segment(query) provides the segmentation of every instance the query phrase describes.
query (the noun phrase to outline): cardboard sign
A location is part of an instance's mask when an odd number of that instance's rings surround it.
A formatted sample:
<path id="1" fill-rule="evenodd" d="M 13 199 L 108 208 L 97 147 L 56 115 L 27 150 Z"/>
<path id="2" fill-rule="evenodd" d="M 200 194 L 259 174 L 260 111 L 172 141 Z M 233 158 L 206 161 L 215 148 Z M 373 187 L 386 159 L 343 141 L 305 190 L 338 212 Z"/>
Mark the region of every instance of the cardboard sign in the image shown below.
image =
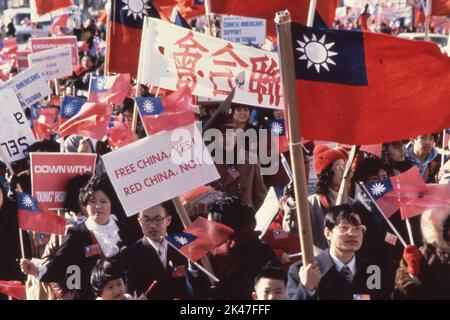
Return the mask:
<path id="1" fill-rule="evenodd" d="M 52 49 L 30 54 L 28 58 L 30 65 L 34 65 L 40 63 L 45 65 L 42 76 L 47 80 L 51 80 L 71 76 L 73 71 L 72 60 L 72 51 L 70 46 L 63 46 Z"/>
<path id="2" fill-rule="evenodd" d="M 35 141 L 33 134 L 29 126 L 28 121 L 21 107 L 14 90 L 9 88 L 0 91 L 0 104 L 3 108 L 0 108 L 0 121 L 2 125 L 0 127 L 0 154 L 3 160 L 10 163 L 22 159 L 26 157 L 25 150 L 27 150 Z"/>
<path id="3" fill-rule="evenodd" d="M 173 130 L 148 137 L 102 156 L 107 173 L 128 216 L 134 215 L 140 211 L 182 194 L 195 188 L 220 178 L 208 151 L 205 147 L 198 129 L 194 129 L 194 124 Z"/>
<path id="4" fill-rule="evenodd" d="M 47 50 L 56 48 L 58 47 L 70 45 L 72 49 L 72 66 L 78 66 L 79 64 L 78 53 L 77 40 L 76 36 L 64 36 L 62 37 L 51 37 L 35 38 L 31 38 L 31 45 L 33 53 Z"/>
<path id="5" fill-rule="evenodd" d="M 21 72 L 25 70 L 29 67 L 28 59 L 28 55 L 31 53 L 28 51 L 23 51 L 21 52 L 17 52 L 17 61 L 19 72 Z"/>
<path id="6" fill-rule="evenodd" d="M 246 45 L 254 44 L 257 45 L 261 45 L 265 43 L 266 39 L 266 20 L 254 18 L 237 16 L 223 16 L 221 23 L 221 38 L 225 40 Z"/>
<path id="7" fill-rule="evenodd" d="M 11 79 L 4 83 L 0 85 L 0 91 L 5 89 L 10 88 L 14 90 L 19 100 L 22 107 L 33 104 L 40 101 L 51 94 L 51 91 L 42 75 L 44 71 L 44 66 L 41 64 L 37 64 L 20 73 Z"/>
<path id="8" fill-rule="evenodd" d="M 186 86 L 190 88 L 193 95 L 223 100 L 236 88 L 233 102 L 242 103 L 248 105 L 282 110 L 284 106 L 278 54 L 230 42 L 192 31 L 158 19 L 145 17 L 146 21 L 143 28 L 138 76 L 138 82 L 171 90 L 175 90 Z"/>
<path id="9" fill-rule="evenodd" d="M 64 209 L 63 205 L 66 198 L 66 192 L 69 182 L 73 177 L 87 173 L 92 174 L 95 172 L 96 154 L 76 153 L 68 153 L 64 154 L 52 153 L 34 153 L 30 153 L 31 167 L 32 194 L 39 202 L 44 204 L 51 209 Z"/>

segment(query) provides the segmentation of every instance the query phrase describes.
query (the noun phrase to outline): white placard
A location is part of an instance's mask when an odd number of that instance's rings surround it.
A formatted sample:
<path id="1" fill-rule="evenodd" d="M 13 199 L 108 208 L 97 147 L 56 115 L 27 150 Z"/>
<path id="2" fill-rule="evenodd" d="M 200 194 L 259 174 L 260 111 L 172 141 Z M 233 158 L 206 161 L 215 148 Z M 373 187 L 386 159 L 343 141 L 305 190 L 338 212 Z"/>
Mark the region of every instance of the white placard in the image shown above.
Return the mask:
<path id="1" fill-rule="evenodd" d="M 221 38 L 225 40 L 246 45 L 263 45 L 266 41 L 266 20 L 254 18 L 237 16 L 223 16 L 221 23 Z"/>
<path id="2" fill-rule="evenodd" d="M 194 136 L 194 125 L 189 125 L 172 131 L 168 131 L 142 139 L 134 143 L 102 156 L 107 173 L 128 216 L 134 215 L 140 211 L 180 195 L 215 180 L 220 177 L 217 171 L 197 129 Z"/>
<path id="3" fill-rule="evenodd" d="M 271 223 L 277 214 L 279 210 L 279 202 L 273 187 L 271 187 L 268 192 L 266 197 L 262 205 L 255 215 L 256 220 L 257 224 L 255 230 L 261 231 L 260 239 L 264 236 Z"/>
<path id="4" fill-rule="evenodd" d="M 140 60 L 138 76 L 138 82 L 172 90 L 188 86 L 194 95 L 224 100 L 235 86 L 237 88 L 233 101 L 243 104 L 283 110 L 282 87 L 279 67 L 278 56 L 274 53 L 230 42 L 192 31 L 158 19 L 145 17 L 141 43 Z"/>
<path id="5" fill-rule="evenodd" d="M 42 75 L 44 71 L 44 64 L 37 64 L 32 66 L 25 70 L 6 82 L 0 85 L 0 91 L 1 91 L 7 88 L 12 88 L 15 92 L 22 106 L 31 105 L 42 100 L 47 96 L 51 94 L 51 91 Z"/>
<path id="6" fill-rule="evenodd" d="M 0 127 L 0 155 L 4 161 L 10 163 L 22 159 L 26 157 L 25 152 L 35 141 L 33 134 L 29 126 L 28 121 L 22 109 L 15 93 L 13 89 L 8 88 L 0 91 L 0 104 L 3 108 L 0 108 L 0 121 L 2 125 Z"/>
<path id="7" fill-rule="evenodd" d="M 43 70 L 43 77 L 47 80 L 51 80 L 61 78 L 72 75 L 73 70 L 72 63 L 72 50 L 70 46 L 63 46 L 57 48 L 29 54 L 28 58 L 29 60 L 29 65 L 33 65 L 41 63 L 45 65 L 45 67 Z"/>

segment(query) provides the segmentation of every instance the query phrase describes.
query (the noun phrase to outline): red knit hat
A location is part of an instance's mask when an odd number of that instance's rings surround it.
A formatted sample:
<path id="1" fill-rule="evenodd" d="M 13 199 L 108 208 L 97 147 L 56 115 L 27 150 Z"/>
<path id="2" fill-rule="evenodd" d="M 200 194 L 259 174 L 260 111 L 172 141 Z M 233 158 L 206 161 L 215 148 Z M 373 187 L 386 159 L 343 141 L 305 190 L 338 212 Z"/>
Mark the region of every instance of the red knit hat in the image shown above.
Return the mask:
<path id="1" fill-rule="evenodd" d="M 315 148 L 313 154 L 313 165 L 315 174 L 318 175 L 329 165 L 335 161 L 341 159 L 346 160 L 346 155 L 341 151 L 327 147 L 326 145 L 320 145 Z"/>

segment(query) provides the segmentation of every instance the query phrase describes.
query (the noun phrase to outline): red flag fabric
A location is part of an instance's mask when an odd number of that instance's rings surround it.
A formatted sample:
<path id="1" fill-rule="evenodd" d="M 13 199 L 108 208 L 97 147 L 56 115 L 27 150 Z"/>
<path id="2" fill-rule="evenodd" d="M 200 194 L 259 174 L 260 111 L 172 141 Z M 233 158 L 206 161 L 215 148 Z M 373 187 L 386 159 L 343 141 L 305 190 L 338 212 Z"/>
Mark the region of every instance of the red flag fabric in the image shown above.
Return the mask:
<path id="1" fill-rule="evenodd" d="M 425 20 L 425 11 L 421 4 L 419 3 L 415 5 L 414 10 L 415 19 L 414 20 L 414 26 L 420 26 L 424 24 Z"/>
<path id="2" fill-rule="evenodd" d="M 120 75 L 108 76 L 98 76 L 100 77 L 92 76 L 90 82 L 88 100 L 92 102 L 101 103 L 107 103 L 122 104 L 129 93 L 131 89 L 130 76 L 129 74 L 118 74 Z"/>
<path id="3" fill-rule="evenodd" d="M 73 1 L 71 0 L 34 0 L 36 5 L 37 14 L 39 15 L 43 15 L 59 9 L 70 7 L 74 5 Z"/>
<path id="4" fill-rule="evenodd" d="M 23 283 L 19 281 L 10 281 L 0 280 L 0 293 L 13 298 L 13 299 L 20 300 L 27 300 L 26 296 L 26 292 L 25 285 L 21 284 Z"/>
<path id="5" fill-rule="evenodd" d="M 122 73 L 123 74 L 129 73 L 131 77 L 136 78 L 139 63 L 139 59 L 141 36 L 144 16 L 160 18 L 160 16 L 154 5 L 148 1 L 140 6 L 135 7 L 133 3 L 128 3 L 128 1 L 116 0 L 111 0 L 110 19 L 108 26 L 107 38 L 108 48 L 106 57 L 107 61 L 108 72 Z"/>
<path id="6" fill-rule="evenodd" d="M 401 174 L 390 178 L 373 182 L 365 183 L 365 187 L 372 199 L 374 199 L 384 215 L 389 218 L 391 216 L 403 205 L 412 200 L 421 197 L 426 190 L 426 185 L 417 167 L 413 166 L 412 168 Z"/>
<path id="7" fill-rule="evenodd" d="M 450 126 L 450 109 L 448 105 L 448 92 L 450 92 L 450 58 L 442 53 L 436 44 L 423 41 L 408 40 L 380 33 L 309 28 L 292 22 L 293 45 L 297 92 L 302 133 L 305 139 L 333 141 L 354 145 L 367 145 L 399 140 L 429 132 L 438 132 Z"/>
<path id="8" fill-rule="evenodd" d="M 202 217 L 199 217 L 181 233 L 169 234 L 166 238 L 168 242 L 190 260 L 196 261 L 200 259 L 210 251 L 226 241 L 234 231 L 234 230 L 225 225 L 212 221 L 210 221 Z"/>
<path id="9" fill-rule="evenodd" d="M 164 130 L 171 130 L 181 126 L 187 125 L 194 122 L 195 118 L 192 109 L 192 98 L 190 90 L 188 87 L 184 87 L 162 98 L 154 97 L 135 97 L 140 115 L 146 131 L 148 135 L 152 135 Z"/>
<path id="10" fill-rule="evenodd" d="M 13 59 L 7 59 L 0 61 L 0 78 L 2 81 L 6 81 L 9 79 L 9 75 L 10 71 L 13 66 L 15 62 L 15 60 Z"/>
<path id="11" fill-rule="evenodd" d="M 33 132 L 37 140 L 50 139 L 50 132 L 57 132 L 59 125 L 58 117 L 59 113 L 58 109 L 54 108 L 42 108 L 40 109 L 34 109 L 35 113 L 36 113 L 33 117 Z"/>
<path id="12" fill-rule="evenodd" d="M 401 218 L 404 220 L 421 214 L 428 209 L 440 207 L 445 206 L 450 206 L 450 184 L 426 184 L 426 191 L 419 197 L 405 203 L 401 208 Z"/>
<path id="13" fill-rule="evenodd" d="M 120 115 L 112 117 L 107 131 L 108 137 L 108 144 L 115 149 L 129 144 L 134 142 L 138 140 L 137 134 L 133 133 L 127 124 L 125 117 Z"/>
<path id="14" fill-rule="evenodd" d="M 249 0 L 211 0 L 211 10 L 213 13 L 251 17 L 262 18 L 266 19 L 267 36 L 272 42 L 276 42 L 276 30 L 274 20 L 276 12 L 280 11 L 289 10 L 292 21 L 304 24 L 306 25 L 310 1 L 308 0 L 299 0 L 295 1 L 289 0 L 275 0 L 271 1 Z M 335 12 L 339 2 L 338 0 L 329 0 L 325 1 L 317 1 L 316 11 L 325 24 L 329 27 L 332 27 L 335 16 Z M 317 19 L 317 13 L 315 19 Z"/>
<path id="15" fill-rule="evenodd" d="M 64 235 L 65 231 L 65 219 L 50 211 L 44 206 L 39 204 L 35 198 L 28 194 L 20 191 L 16 196 L 18 209 L 18 220 L 19 228 L 21 229 L 43 233 Z"/>
<path id="16" fill-rule="evenodd" d="M 0 55 L 9 55 L 16 54 L 18 49 L 17 41 L 16 38 L 11 38 L 7 39 L 0 39 Z"/>
<path id="17" fill-rule="evenodd" d="M 200 1 L 192 0 L 154 0 L 153 3 L 157 6 L 159 11 L 166 17 L 170 17 L 173 9 L 176 6 L 179 12 L 184 19 L 188 19 L 203 15 L 205 15 L 205 9 L 204 4 L 198 2 Z"/>
<path id="18" fill-rule="evenodd" d="M 69 18 L 68 14 L 64 14 L 58 16 L 54 19 L 52 24 L 50 25 L 49 29 L 52 34 L 54 34 L 57 32 L 58 28 L 58 27 L 63 28 L 67 28 L 68 18 Z"/>
<path id="19" fill-rule="evenodd" d="M 431 15 L 434 16 L 449 16 L 450 14 L 450 0 L 433 0 L 432 2 Z"/>
<path id="20" fill-rule="evenodd" d="M 112 112 L 112 106 L 107 104 L 93 103 L 85 103 L 77 113 L 59 126 L 59 134 L 61 138 L 70 135 L 75 134 L 95 139 L 100 140 L 107 134 L 107 130 Z"/>

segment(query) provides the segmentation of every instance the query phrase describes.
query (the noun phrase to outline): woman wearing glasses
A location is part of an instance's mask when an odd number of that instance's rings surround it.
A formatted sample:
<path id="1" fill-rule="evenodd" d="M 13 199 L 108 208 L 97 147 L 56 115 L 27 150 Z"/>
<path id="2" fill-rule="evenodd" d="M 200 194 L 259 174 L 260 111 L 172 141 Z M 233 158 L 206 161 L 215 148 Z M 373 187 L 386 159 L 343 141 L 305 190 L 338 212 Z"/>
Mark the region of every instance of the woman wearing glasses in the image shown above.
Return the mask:
<path id="1" fill-rule="evenodd" d="M 39 280 L 45 282 L 55 282 L 65 280 L 69 289 L 74 290 L 75 299 L 89 300 L 94 298 L 90 282 L 90 275 L 98 259 L 114 257 L 118 254 L 122 246 L 131 242 L 128 238 L 129 233 L 126 225 L 118 221 L 116 217 L 112 214 L 111 201 L 114 192 L 110 187 L 106 174 L 99 174 L 92 177 L 85 187 L 80 190 L 80 203 L 87 208 L 88 217 L 86 221 L 69 229 L 61 245 L 50 263 L 45 266 L 38 266 L 28 259 L 22 259 L 20 265 L 23 273 L 35 276 Z"/>
<path id="2" fill-rule="evenodd" d="M 343 175 L 347 157 L 344 151 L 330 148 L 324 145 L 320 145 L 314 149 L 313 156 L 313 165 L 314 171 L 318 178 L 315 194 L 308 197 L 310 205 L 311 224 L 312 228 L 314 246 L 322 250 L 328 249 L 328 243 L 323 233 L 325 216 L 326 212 L 330 207 L 335 205 L 335 203 Z"/>

